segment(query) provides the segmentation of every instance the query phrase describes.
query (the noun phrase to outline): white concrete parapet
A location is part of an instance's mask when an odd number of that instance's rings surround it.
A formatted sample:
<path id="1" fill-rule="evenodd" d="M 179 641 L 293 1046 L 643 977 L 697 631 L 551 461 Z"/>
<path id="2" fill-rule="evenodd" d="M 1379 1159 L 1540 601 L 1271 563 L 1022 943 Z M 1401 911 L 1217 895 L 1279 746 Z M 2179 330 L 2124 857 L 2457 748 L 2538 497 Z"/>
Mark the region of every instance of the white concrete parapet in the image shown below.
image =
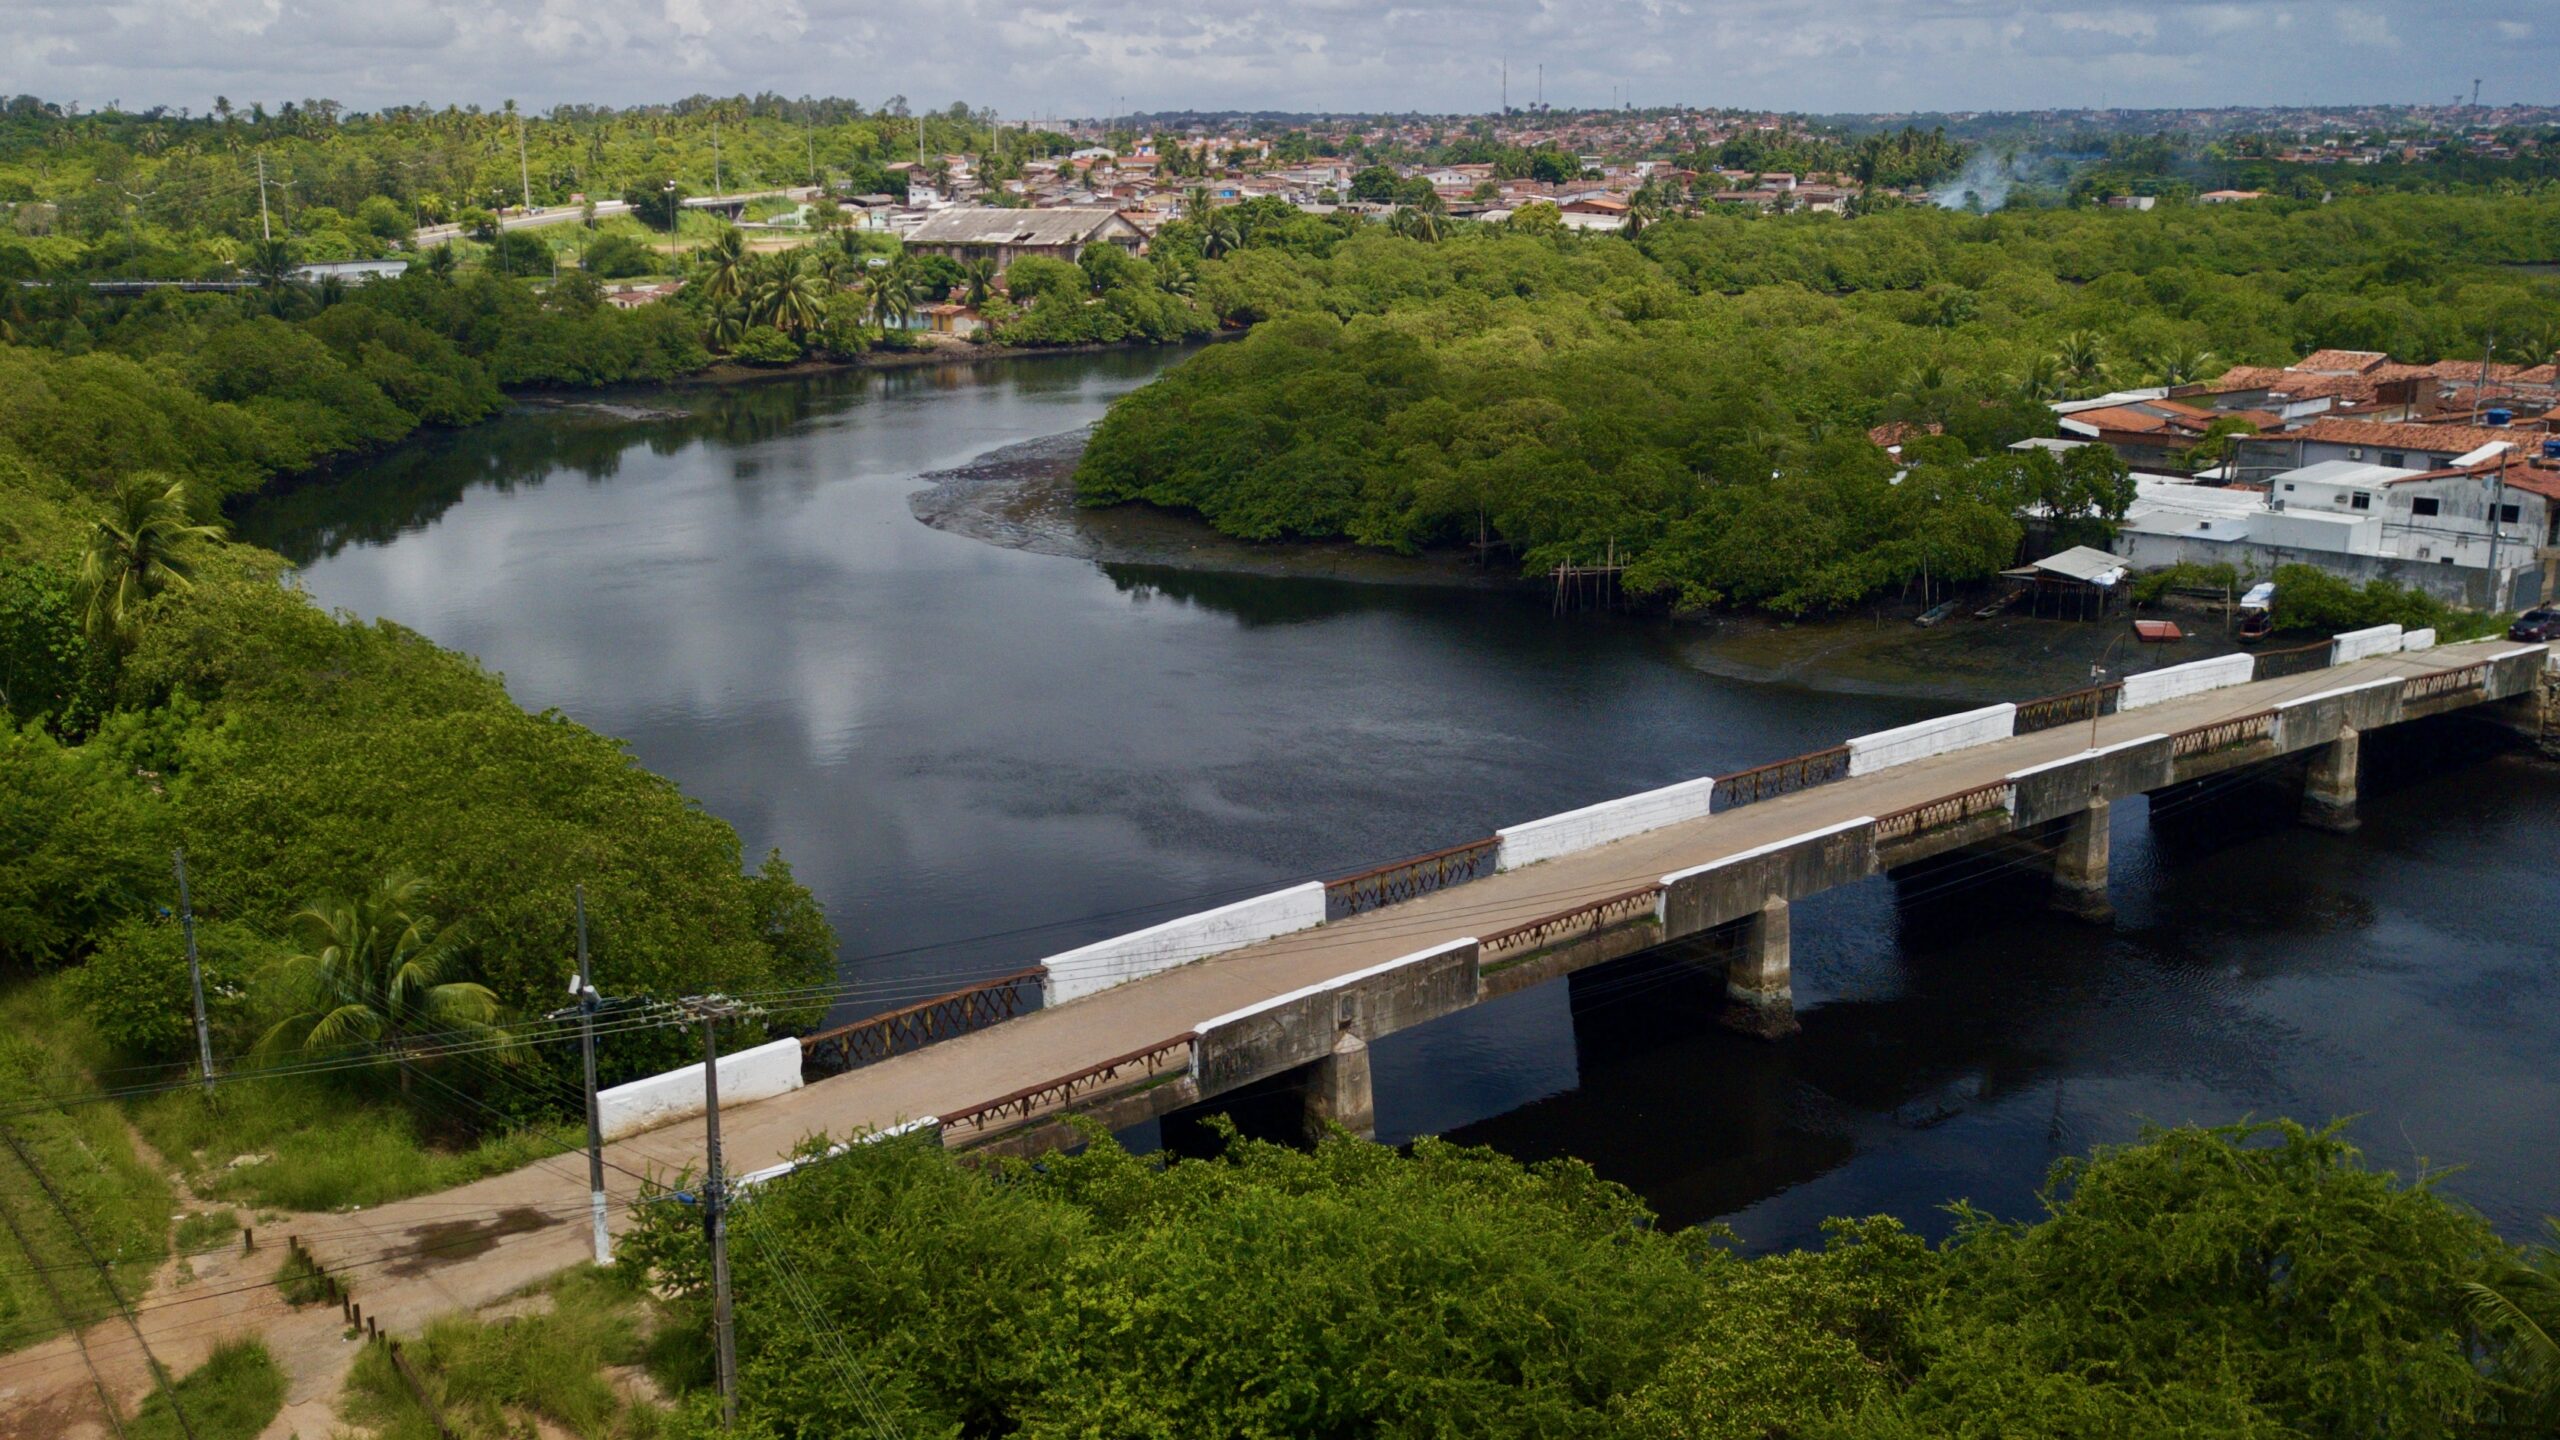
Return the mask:
<path id="1" fill-rule="evenodd" d="M 2402 647 L 2403 628 L 2396 624 L 2388 624 L 2339 634 L 2333 637 L 2329 663 L 2334 666 L 2375 655 L 2394 652 Z"/>
<path id="2" fill-rule="evenodd" d="M 2125 676 L 2118 698 L 2118 711 L 2142 708 L 2190 695 L 2252 682 L 2256 662 L 2249 654 L 2233 654 Z"/>
<path id="3" fill-rule="evenodd" d="M 1499 847 L 1497 870 L 1506 871 L 1668 826 L 1706 817 L 1710 813 L 1713 778 L 1702 778 L 1604 802 L 1498 830 Z"/>
<path id="4" fill-rule="evenodd" d="M 1194 1037 L 1206 1037 L 1216 1031 L 1290 1005 L 1312 996 L 1345 988 L 1409 966 L 1425 963 L 1453 951 L 1475 946 L 1479 943 L 1474 937 L 1453 940 L 1348 973 L 1330 978 L 1266 1000 L 1260 1001 L 1193 1026 Z M 1198 1049 L 1195 1045 L 1194 1062 L 1196 1067 Z"/>
<path id="5" fill-rule="evenodd" d="M 605 1140 L 612 1140 L 705 1112 L 702 1067 L 697 1063 L 597 1092 L 599 1124 Z M 770 1098 L 801 1088 L 801 1046 L 797 1039 L 784 1039 L 719 1057 L 718 1072 L 722 1106 Z"/>
<path id="6" fill-rule="evenodd" d="M 1856 777 L 1941 754 L 2010 738 L 2014 731 L 2015 704 L 2004 703 L 1980 709 L 1944 716 L 1849 740 L 1849 775 Z"/>
<path id="7" fill-rule="evenodd" d="M 739 1175 L 730 1180 L 729 1187 L 733 1192 L 749 1190 L 787 1176 L 800 1168 L 844 1155 L 856 1145 L 880 1142 L 911 1134 L 938 1129 L 941 1123 L 938 1118 L 928 1116 L 862 1134 L 849 1141 L 833 1142 L 820 1155 L 796 1157 L 765 1168 Z"/>
<path id="8" fill-rule="evenodd" d="M 2404 652 L 2418 652 L 2433 648 L 2437 643 L 2437 632 L 2433 627 L 2404 632 L 2401 640 L 2400 649 Z"/>
<path id="9" fill-rule="evenodd" d="M 1721 869 L 1737 865 L 1875 823 L 1874 816 L 1862 816 L 1768 843 L 1664 875 L 1657 882 L 1667 891 L 1676 884 Z"/>
<path id="10" fill-rule="evenodd" d="M 1322 924 L 1326 914 L 1324 883 L 1309 883 L 1179 918 L 1052 956 L 1045 960 L 1044 1004 L 1058 1004 L 1214 955 Z"/>
<path id="11" fill-rule="evenodd" d="M 2160 743 L 2168 738 L 2165 732 L 2145 735 L 2112 743 L 2010 772 L 2006 778 L 2013 783 L 2031 779 L 2045 772 L 2083 764 L 2118 753 Z"/>

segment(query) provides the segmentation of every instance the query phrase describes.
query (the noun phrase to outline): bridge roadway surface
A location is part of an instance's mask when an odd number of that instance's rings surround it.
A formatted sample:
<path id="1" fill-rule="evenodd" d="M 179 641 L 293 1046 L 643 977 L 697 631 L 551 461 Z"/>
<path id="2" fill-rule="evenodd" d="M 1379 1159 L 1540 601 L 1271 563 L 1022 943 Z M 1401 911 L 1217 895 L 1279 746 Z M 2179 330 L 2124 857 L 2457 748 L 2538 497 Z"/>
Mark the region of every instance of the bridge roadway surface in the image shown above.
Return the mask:
<path id="1" fill-rule="evenodd" d="M 1140 979 L 808 1085 L 781 1097 L 723 1109 L 724 1153 L 732 1175 L 777 1163 L 813 1132 L 841 1135 L 964 1110 L 1186 1033 L 1200 1022 L 1453 939 L 1485 935 L 1654 882 L 1664 874 L 1863 816 L 1876 816 L 1997 781 L 2026 767 L 2079 754 L 2090 747 L 2090 726 L 2078 723 L 1929 758 L 1769 800 L 1482 879 Z M 352 1277 L 359 1295 L 406 1326 L 449 1308 L 485 1303 L 553 1269 L 576 1263 L 590 1247 L 582 1155 L 365 1213 L 362 1226 L 313 1245 L 328 1263 L 362 1265 L 427 1225 L 528 1206 L 561 1222 L 502 1238 L 486 1253 L 385 1278 Z M 2512 646 L 2481 642 L 2391 655 L 2200 694 L 2102 718 L 2095 726 L 2099 745 L 2207 725 L 2360 682 L 2455 669 Z M 618 1212 L 637 1188 L 631 1172 L 668 1174 L 701 1163 L 704 1135 L 698 1118 L 608 1144 L 608 1189 Z M 428 1293 L 395 1296 L 414 1283 Z"/>
<path id="2" fill-rule="evenodd" d="M 2030 766 L 2083 753 L 2092 739 L 2085 721 L 1945 754 L 1761 802 L 1486 878 L 1154 975 L 723 1112 L 724 1153 L 732 1176 L 781 1162 L 811 1134 L 847 1135 L 968 1109 L 1187 1033 L 1203 1021 L 1456 938 L 1480 937 L 1655 882 L 1664 874 L 1861 817 L 1877 816 L 1991 783 Z M 573 1151 L 500 1176 L 360 1212 L 261 1220 L 259 1255 L 241 1258 L 236 1281 L 193 1286 L 200 1299 L 142 1313 L 162 1362 L 185 1370 L 219 1335 L 263 1329 L 289 1372 L 289 1405 L 274 1432 L 322 1433 L 350 1352 L 332 1306 L 288 1313 L 265 1285 L 288 1231 L 347 1281 L 366 1314 L 408 1335 L 439 1314 L 489 1305 L 592 1254 L 585 1155 Z M 2387 655 L 2197 695 L 2099 719 L 2098 745 L 2208 725 L 2360 682 L 2459 668 L 2510 646 L 2487 642 Z M 612 1227 L 621 1230 L 642 1178 L 701 1166 L 704 1129 L 698 1116 L 606 1146 Z M 76 1351 L 63 1338 L 0 1360 L 0 1395 L 40 1392 L 34 1369 L 51 1368 L 63 1387 L 87 1386 Z M 150 1383 L 120 1328 L 89 1332 L 111 1385 L 133 1398 Z"/>

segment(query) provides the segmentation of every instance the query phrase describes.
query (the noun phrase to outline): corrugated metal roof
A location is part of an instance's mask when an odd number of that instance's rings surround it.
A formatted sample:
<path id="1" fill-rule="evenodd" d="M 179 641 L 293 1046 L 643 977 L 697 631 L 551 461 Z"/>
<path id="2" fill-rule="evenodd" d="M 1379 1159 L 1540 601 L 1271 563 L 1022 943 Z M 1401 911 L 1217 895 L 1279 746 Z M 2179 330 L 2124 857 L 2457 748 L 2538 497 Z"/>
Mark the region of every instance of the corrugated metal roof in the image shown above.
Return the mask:
<path id="1" fill-rule="evenodd" d="M 907 237 L 909 243 L 1056 246 L 1088 243 L 1116 224 L 1134 230 L 1114 209 L 1101 207 L 1066 207 L 1026 210 L 991 207 L 952 208 L 932 214 Z"/>

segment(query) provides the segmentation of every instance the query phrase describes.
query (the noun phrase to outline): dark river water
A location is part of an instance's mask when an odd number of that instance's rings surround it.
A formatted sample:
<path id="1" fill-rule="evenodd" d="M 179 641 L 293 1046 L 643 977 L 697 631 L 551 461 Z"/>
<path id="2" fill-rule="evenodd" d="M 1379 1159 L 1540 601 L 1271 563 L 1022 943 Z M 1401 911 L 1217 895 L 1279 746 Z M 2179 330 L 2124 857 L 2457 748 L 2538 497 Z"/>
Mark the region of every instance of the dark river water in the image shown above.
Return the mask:
<path id="1" fill-rule="evenodd" d="M 740 831 L 752 855 L 779 845 L 834 918 L 855 1008 L 876 1008 L 1203 905 L 1477 836 L 1495 825 L 1789 754 L 1949 707 L 1721 679 L 1685 665 L 1668 626 L 1608 617 L 1555 618 L 1530 595 L 1104 565 L 1001 548 L 919 524 L 908 507 L 920 475 L 1087 423 L 1166 362 L 1120 354 L 824 378 L 626 398 L 682 417 L 539 411 L 423 443 L 240 517 L 240 532 L 293 558 L 319 601 L 411 626 L 502 671 L 515 698 L 614 735 Z M 1797 905 L 1794 980 L 1804 1034 L 1774 1046 L 1716 1028 L 1721 982 L 1662 960 L 1622 962 L 1384 1040 L 1374 1054 L 1381 1139 L 1437 1132 L 1534 1158 L 1570 1153 L 1641 1191 L 1671 1220 L 1727 1219 L 1755 1247 L 1810 1241 L 1824 1215 L 1891 1211 L 1935 1233 L 1952 1197 L 2023 1215 L 2050 1160 L 2163 1123 L 2350 1116 L 2367 1152 L 2399 1170 L 2457 1165 L 2446 1186 L 2518 1236 L 2553 1208 L 2560 1171 L 2560 770 L 2510 753 L 2479 731 L 2452 724 L 2369 738 L 2364 830 L 2346 838 L 2295 829 L 2280 781 L 2235 782 L 2174 805 L 2115 807 L 2113 928 L 2048 917 L 2036 881 L 1989 861 L 1851 887 Z"/>

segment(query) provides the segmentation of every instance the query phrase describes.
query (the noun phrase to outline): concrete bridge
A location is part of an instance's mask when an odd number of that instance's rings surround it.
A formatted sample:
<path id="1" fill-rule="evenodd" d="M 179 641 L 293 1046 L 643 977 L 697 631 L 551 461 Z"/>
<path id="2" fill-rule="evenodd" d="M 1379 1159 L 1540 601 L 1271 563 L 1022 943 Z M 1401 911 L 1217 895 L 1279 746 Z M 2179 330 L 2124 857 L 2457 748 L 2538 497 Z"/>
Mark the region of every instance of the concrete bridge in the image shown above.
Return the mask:
<path id="1" fill-rule="evenodd" d="M 1298 886 L 1048 957 L 1046 963 L 924 1004 L 723 1058 L 724 1147 L 741 1185 L 772 1178 L 810 1134 L 933 1130 L 951 1149 L 1028 1154 L 1073 1139 L 1070 1115 L 1121 1128 L 1267 1081 L 1296 1086 L 1310 1122 L 1371 1132 L 1370 1041 L 1604 962 L 1678 942 L 1684 959 L 1724 967 L 1731 1025 L 1773 1039 L 1793 1032 L 1790 906 L 1809 895 L 1966 849 L 1995 848 L 2049 870 L 2053 905 L 2092 919 L 2108 915 L 2108 807 L 2259 765 L 2300 770 L 2304 821 L 2337 830 L 2355 825 L 2360 737 L 2374 730 L 2472 707 L 2543 727 L 2560 715 L 2560 675 L 2546 646 L 2491 642 L 2435 647 L 2432 636 L 2382 626 L 2298 651 L 2217 657 L 2044 699 L 1966 711 L 1721 777 L 1703 778 L 1507 828 L 1494 835 L 1339 880 Z M 584 1167 L 566 1159 L 368 1212 L 362 1226 L 306 1240 L 329 1265 L 386 1266 L 379 1299 L 401 1315 L 485 1303 L 586 1253 Z M 638 1176 L 699 1168 L 703 1151 L 698 1066 L 607 1092 L 608 1188 L 616 1214 L 638 1195 Z M 432 1260 L 454 1213 L 545 1217 L 447 1266 Z"/>

